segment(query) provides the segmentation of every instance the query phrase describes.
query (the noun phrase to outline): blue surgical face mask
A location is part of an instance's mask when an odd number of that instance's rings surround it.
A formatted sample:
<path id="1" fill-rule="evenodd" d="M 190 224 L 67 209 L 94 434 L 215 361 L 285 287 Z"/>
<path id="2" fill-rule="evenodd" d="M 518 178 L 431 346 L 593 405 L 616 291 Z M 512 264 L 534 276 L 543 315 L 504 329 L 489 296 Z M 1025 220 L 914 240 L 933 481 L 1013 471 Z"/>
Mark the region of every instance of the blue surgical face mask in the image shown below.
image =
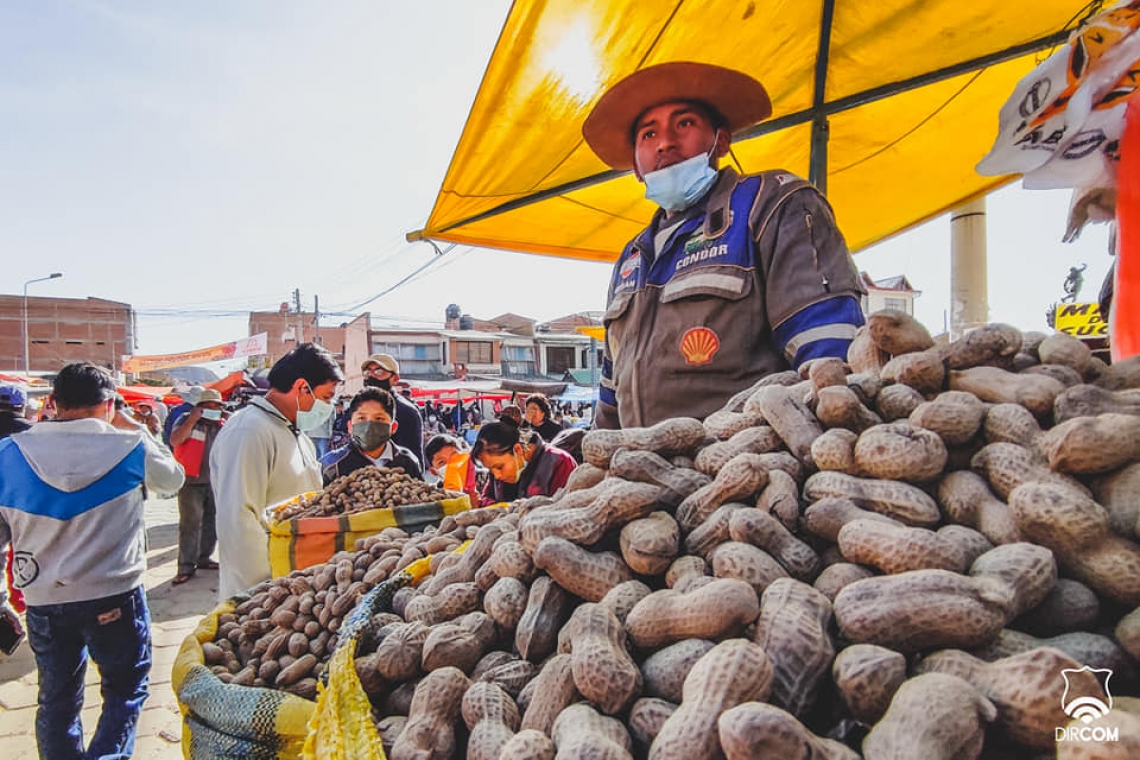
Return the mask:
<path id="1" fill-rule="evenodd" d="M 220 421 L 222 418 L 222 410 L 216 409 L 204 408 L 201 413 L 202 419 L 213 421 Z"/>
<path id="2" fill-rule="evenodd" d="M 656 171 L 647 173 L 643 176 L 646 198 L 669 212 L 677 212 L 686 209 L 702 197 L 713 185 L 718 175 L 717 171 L 711 164 L 712 153 L 716 146 L 715 136 L 713 146 L 706 152 Z"/>
<path id="3" fill-rule="evenodd" d="M 296 419 L 296 427 L 302 431 L 310 431 L 321 427 L 328 418 L 334 411 L 332 404 L 314 396 L 313 399 L 314 403 L 310 410 L 301 410 L 298 408 Z"/>

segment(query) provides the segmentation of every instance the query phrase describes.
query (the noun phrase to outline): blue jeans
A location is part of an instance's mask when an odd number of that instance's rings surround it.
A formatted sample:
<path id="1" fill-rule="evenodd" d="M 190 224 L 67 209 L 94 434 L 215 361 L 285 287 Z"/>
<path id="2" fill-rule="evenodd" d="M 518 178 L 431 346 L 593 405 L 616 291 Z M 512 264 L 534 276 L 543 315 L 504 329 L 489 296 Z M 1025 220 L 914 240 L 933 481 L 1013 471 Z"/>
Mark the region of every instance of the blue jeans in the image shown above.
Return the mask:
<path id="1" fill-rule="evenodd" d="M 79 760 L 128 758 L 132 755 L 138 718 L 147 695 L 151 657 L 150 618 L 144 591 L 141 585 L 132 591 L 105 598 L 54 605 L 28 606 L 26 616 L 28 640 L 35 655 L 39 674 L 39 688 L 36 733 L 41 760 Z M 102 711 L 91 743 L 85 753 L 80 717 L 88 652 L 101 672 Z"/>

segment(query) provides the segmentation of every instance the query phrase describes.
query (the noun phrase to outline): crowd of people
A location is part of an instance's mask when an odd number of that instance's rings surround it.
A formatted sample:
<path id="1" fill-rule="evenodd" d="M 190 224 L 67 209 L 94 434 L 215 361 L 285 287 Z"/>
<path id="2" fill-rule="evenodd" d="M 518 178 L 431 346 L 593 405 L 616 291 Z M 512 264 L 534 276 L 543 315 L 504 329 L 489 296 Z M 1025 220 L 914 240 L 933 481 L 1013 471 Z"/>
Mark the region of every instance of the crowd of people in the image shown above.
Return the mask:
<path id="1" fill-rule="evenodd" d="M 574 466 L 581 430 L 571 423 L 589 415 L 585 409 L 554 404 L 542 394 L 527 395 L 519 405 L 494 402 L 495 419 L 485 421 L 480 403 L 446 405 L 430 401 L 419 407 L 400 384 L 398 361 L 388 354 L 373 355 L 362 366 L 365 387 L 354 395 L 340 393 L 345 375 L 330 353 L 319 346 L 306 344 L 285 355 L 270 371 L 265 395 L 244 393 L 226 399 L 216 389 L 194 386 L 177 392 L 181 402 L 172 406 L 150 399 L 128 403 L 116 392 L 110 400 L 115 416 L 166 447 L 185 475 L 176 491 L 180 515 L 177 571 L 171 583 L 181 586 L 202 570 L 221 570 L 219 595 L 224 598 L 250 587 L 270 575 L 266 556 L 249 548 L 264 544 L 264 509 L 303 492 L 313 491 L 364 466 L 400 468 L 407 474 L 467 495 L 476 507 L 529 495 L 549 494 L 561 487 Z M 59 398 L 52 392 L 39 415 L 31 414 L 26 392 L 16 385 L 0 387 L 0 438 L 30 429 L 32 416 L 41 421 L 61 419 Z"/>
<path id="2" fill-rule="evenodd" d="M 35 729 L 41 752 L 50 757 L 130 756 L 138 714 L 147 695 L 150 660 L 149 616 L 142 581 L 146 560 L 142 504 L 148 495 L 177 495 L 179 514 L 177 568 L 172 585 L 184 584 L 202 570 L 219 570 L 219 598 L 229 598 L 270 577 L 265 514 L 268 507 L 327 484 L 364 466 L 391 467 L 466 495 L 476 507 L 526 496 L 555 493 L 578 462 L 550 442 L 567 431 L 553 419 L 551 403 L 540 393 L 526 398 L 522 406 L 501 406 L 497 420 L 483 421 L 479 408 L 466 407 L 463 421 L 447 426 L 460 415 L 429 404 L 422 411 L 400 391 L 397 360 L 381 353 L 364 363 L 365 387 L 351 397 L 340 393 L 345 375 L 331 353 L 315 344 L 303 344 L 284 356 L 269 372 L 266 392 L 227 399 L 216 389 L 195 386 L 178 392 L 181 402 L 171 407 L 157 401 L 125 402 L 111 374 L 90 363 L 69 364 L 57 374 L 42 412 L 31 415 L 25 388 L 0 385 L 0 546 L 6 549 L 6 584 L 0 585 L 0 624 L 19 639 L 27 636 L 39 668 L 40 700 Z M 84 750 L 80 721 L 83 679 L 88 657 L 97 664 L 102 680 L 103 711 L 94 737 Z"/>

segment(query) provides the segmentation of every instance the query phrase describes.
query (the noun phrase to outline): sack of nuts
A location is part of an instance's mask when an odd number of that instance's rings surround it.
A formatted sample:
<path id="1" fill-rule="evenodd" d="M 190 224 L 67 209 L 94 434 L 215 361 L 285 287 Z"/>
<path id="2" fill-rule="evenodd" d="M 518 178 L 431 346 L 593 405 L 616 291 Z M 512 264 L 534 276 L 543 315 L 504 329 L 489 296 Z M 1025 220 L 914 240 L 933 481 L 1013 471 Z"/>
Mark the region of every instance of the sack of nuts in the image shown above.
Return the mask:
<path id="1" fill-rule="evenodd" d="M 302 494 L 268 508 L 265 515 L 269 536 L 270 565 L 274 577 L 285 575 L 292 571 L 325 562 L 338 551 L 353 546 L 356 540 L 374 535 L 389 527 L 397 527 L 413 532 L 441 521 L 445 517 L 471 509 L 470 499 L 466 494 L 441 490 L 408 475 L 400 468 L 365 467 L 332 481 L 323 491 Z"/>

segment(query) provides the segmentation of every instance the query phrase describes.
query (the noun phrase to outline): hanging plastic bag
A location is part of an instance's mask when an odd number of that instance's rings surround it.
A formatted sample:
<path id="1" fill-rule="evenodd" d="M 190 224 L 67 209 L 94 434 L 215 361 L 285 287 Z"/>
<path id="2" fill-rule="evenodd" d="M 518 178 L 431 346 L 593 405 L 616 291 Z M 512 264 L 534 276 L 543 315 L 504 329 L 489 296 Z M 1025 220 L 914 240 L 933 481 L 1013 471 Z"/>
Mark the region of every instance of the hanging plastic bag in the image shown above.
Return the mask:
<path id="1" fill-rule="evenodd" d="M 302 753 L 303 760 L 386 760 L 379 734 L 372 719 L 372 707 L 355 670 L 355 654 L 360 640 L 369 630 L 373 616 L 391 609 L 392 598 L 400 588 L 417 583 L 430 574 L 431 556 L 419 559 L 363 596 L 338 633 L 338 646 L 329 663 L 327 683 L 318 684 L 318 698 Z M 454 551 L 463 552 L 471 542 L 466 542 Z"/>

